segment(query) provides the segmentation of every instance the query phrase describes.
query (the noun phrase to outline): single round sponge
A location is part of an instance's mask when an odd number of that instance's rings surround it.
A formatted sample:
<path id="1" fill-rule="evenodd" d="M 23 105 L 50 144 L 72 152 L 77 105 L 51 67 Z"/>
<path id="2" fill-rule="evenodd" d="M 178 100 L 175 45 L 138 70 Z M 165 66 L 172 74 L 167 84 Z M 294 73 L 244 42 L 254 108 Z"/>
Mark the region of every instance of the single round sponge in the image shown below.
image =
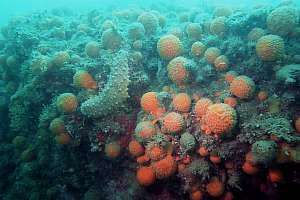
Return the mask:
<path id="1" fill-rule="evenodd" d="M 152 163 L 152 165 L 151 165 L 155 173 L 157 179 L 162 179 L 167 178 L 169 177 L 175 173 L 177 169 L 177 165 L 174 159 L 171 155 L 167 155 L 165 158 L 159 161 Z"/>
<path id="2" fill-rule="evenodd" d="M 143 121 L 139 123 L 138 123 L 135 129 L 135 136 L 138 141 L 142 142 L 146 141 L 152 137 L 152 136 L 156 134 L 156 130 L 154 125 L 150 122 L 152 121 Z"/>
<path id="3" fill-rule="evenodd" d="M 183 86 L 188 80 L 190 76 L 188 69 L 189 62 L 188 59 L 185 58 L 180 56 L 181 57 L 177 57 L 171 60 L 167 66 L 168 75 L 171 80 L 177 85 L 179 86 Z"/>
<path id="4" fill-rule="evenodd" d="M 202 98 L 196 102 L 194 110 L 195 114 L 198 119 L 200 119 L 205 115 L 208 110 L 208 107 L 212 105 L 213 105 L 213 103 L 210 99 L 206 98 Z"/>
<path id="5" fill-rule="evenodd" d="M 168 60 L 172 59 L 177 56 L 181 54 L 182 50 L 182 44 L 179 38 L 174 35 L 170 34 L 163 36 L 158 40 L 157 45 L 157 50 L 161 58 Z"/>
<path id="6" fill-rule="evenodd" d="M 144 111 L 148 112 L 152 112 L 156 110 L 156 109 L 159 108 L 159 104 L 160 105 L 159 101 L 157 97 L 157 93 L 155 92 L 148 92 L 144 94 L 143 95 L 140 102 L 141 106 L 142 107 Z"/>
<path id="7" fill-rule="evenodd" d="M 107 157 L 112 158 L 116 158 L 120 155 L 121 151 L 121 149 L 120 145 L 116 142 L 110 142 L 112 143 L 107 143 L 105 146 L 105 153 Z"/>
<path id="8" fill-rule="evenodd" d="M 98 57 L 100 52 L 100 48 L 98 43 L 94 41 L 90 41 L 92 42 L 87 43 L 85 47 L 85 51 L 88 56 L 92 58 L 94 58 Z"/>
<path id="9" fill-rule="evenodd" d="M 49 130 L 56 135 L 63 133 L 65 133 L 66 132 L 64 122 L 62 118 L 58 117 L 58 118 L 53 119 L 50 124 L 49 126 Z"/>
<path id="10" fill-rule="evenodd" d="M 80 88 L 91 89 L 95 89 L 97 88 L 97 84 L 95 80 L 93 78 L 87 71 L 83 70 L 79 70 L 74 74 L 73 79 L 73 84 L 78 87 Z"/>
<path id="11" fill-rule="evenodd" d="M 237 115 L 235 109 L 228 105 L 223 103 L 217 103 L 219 104 L 214 104 L 208 107 L 208 110 L 201 120 L 201 128 L 206 134 L 210 134 L 221 135 L 221 134 L 229 132 L 236 124 L 237 120 Z"/>
<path id="12" fill-rule="evenodd" d="M 255 89 L 255 84 L 253 80 L 247 76 L 241 75 L 243 76 L 237 76 L 230 84 L 230 92 L 235 96 L 241 99 L 247 99 L 253 96 Z"/>
<path id="13" fill-rule="evenodd" d="M 173 98 L 173 103 L 172 101 L 175 110 L 181 112 L 188 112 L 190 110 L 191 104 L 191 99 L 189 95 L 185 93 L 178 93 L 180 94 L 176 94 Z"/>
<path id="14" fill-rule="evenodd" d="M 256 52 L 258 57 L 263 61 L 275 61 L 282 58 L 284 54 L 285 50 L 285 47 L 283 39 L 279 36 L 275 35 L 265 35 L 267 36 L 263 36 L 257 41 L 256 48 Z"/>
<path id="15" fill-rule="evenodd" d="M 140 23 L 144 25 L 146 35 L 151 35 L 155 34 L 159 25 L 159 23 L 158 19 L 153 13 L 149 12 L 145 12 L 140 15 L 139 16 L 137 20 Z"/>
<path id="16" fill-rule="evenodd" d="M 210 64 L 214 64 L 214 63 L 216 59 L 216 58 L 220 56 L 221 52 L 218 48 L 214 47 L 211 47 L 207 49 L 204 54 L 205 57 L 207 62 Z"/>
<path id="17" fill-rule="evenodd" d="M 283 6 L 277 8 L 270 13 L 267 18 L 267 26 L 270 31 L 275 34 L 277 34 L 281 36 L 285 36 L 289 34 L 297 25 L 299 20 L 299 15 L 297 9 L 293 7 L 289 6 Z"/>
<path id="18" fill-rule="evenodd" d="M 213 197 L 219 197 L 223 194 L 225 189 L 224 185 L 217 177 L 213 177 L 208 184 L 207 183 L 206 189 L 209 195 Z"/>
<path id="19" fill-rule="evenodd" d="M 194 42 L 191 47 L 191 54 L 195 57 L 199 57 L 199 58 L 203 56 L 206 49 L 206 47 L 202 42 L 196 41 L 198 42 Z"/>
<path id="20" fill-rule="evenodd" d="M 216 70 L 219 71 L 223 71 L 227 69 L 229 64 L 229 60 L 228 59 L 225 55 L 220 55 L 222 56 L 219 56 L 215 59 L 214 64 Z"/>
<path id="21" fill-rule="evenodd" d="M 169 112 L 163 119 L 163 127 L 162 127 L 165 131 L 167 133 L 177 133 L 181 131 L 184 127 L 185 126 L 185 122 L 183 116 L 181 114 L 174 112 Z"/>
<path id="22" fill-rule="evenodd" d="M 139 184 L 143 186 L 148 186 L 154 183 L 156 178 L 155 175 L 154 170 L 150 167 L 142 167 L 137 170 L 136 178 Z"/>
<path id="23" fill-rule="evenodd" d="M 144 154 L 144 148 L 138 141 L 134 140 L 130 141 L 130 142 L 128 146 L 128 149 L 131 155 L 135 157 L 138 157 Z"/>
<path id="24" fill-rule="evenodd" d="M 63 93 L 57 97 L 56 103 L 58 110 L 64 112 L 69 113 L 73 112 L 77 109 L 78 103 L 77 99 L 75 95 L 71 93 Z"/>
<path id="25" fill-rule="evenodd" d="M 224 17 L 218 17 L 214 19 L 213 19 L 210 25 L 210 32 L 215 35 L 219 36 L 223 36 L 225 34 L 226 28 L 226 23 L 225 25 L 226 18 Z"/>

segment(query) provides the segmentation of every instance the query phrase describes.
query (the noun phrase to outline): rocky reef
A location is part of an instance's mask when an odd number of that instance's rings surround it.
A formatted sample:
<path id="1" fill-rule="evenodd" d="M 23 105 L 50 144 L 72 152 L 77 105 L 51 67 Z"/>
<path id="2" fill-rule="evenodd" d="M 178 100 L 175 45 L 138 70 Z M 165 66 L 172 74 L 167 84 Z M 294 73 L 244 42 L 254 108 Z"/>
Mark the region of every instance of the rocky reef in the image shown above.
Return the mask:
<path id="1" fill-rule="evenodd" d="M 286 199 L 286 193 L 299 194 L 297 188 L 300 183 L 299 165 L 300 161 L 300 38 L 299 9 L 289 0 L 277 5 L 261 5 L 248 8 L 241 8 L 200 3 L 194 8 L 168 4 L 154 4 L 149 8 L 102 8 L 78 13 L 65 9 L 56 9 L 46 12 L 41 11 L 13 17 L 5 26 L 1 27 L 0 50 L 0 199 L 8 200 L 13 199 L 81 199 L 85 200 L 104 199 L 126 200 L 131 199 L 145 200 L 158 199 L 170 200 L 181 199 L 199 200 L 206 199 Z"/>

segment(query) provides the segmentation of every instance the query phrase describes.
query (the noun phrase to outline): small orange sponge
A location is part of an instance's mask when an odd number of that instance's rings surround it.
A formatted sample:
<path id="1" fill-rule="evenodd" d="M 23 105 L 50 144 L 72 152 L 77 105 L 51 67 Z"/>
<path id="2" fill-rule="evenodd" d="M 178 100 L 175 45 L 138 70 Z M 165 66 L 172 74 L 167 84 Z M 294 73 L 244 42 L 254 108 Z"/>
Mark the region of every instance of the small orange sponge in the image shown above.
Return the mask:
<path id="1" fill-rule="evenodd" d="M 59 110 L 63 112 L 69 113 L 73 112 L 77 109 L 78 103 L 77 99 L 75 95 L 71 93 L 63 93 L 57 97 L 56 103 L 58 110 Z"/>
<path id="2" fill-rule="evenodd" d="M 156 178 L 155 175 L 155 174 L 152 168 L 150 167 L 142 167 L 137 170 L 137 173 L 136 177 L 139 184 L 143 186 L 148 186 L 154 183 Z"/>
<path id="3" fill-rule="evenodd" d="M 97 84 L 95 80 L 93 78 L 88 72 L 83 70 L 80 70 L 76 72 L 73 77 L 73 81 L 74 85 L 80 88 L 91 89 L 95 89 L 97 88 Z"/>

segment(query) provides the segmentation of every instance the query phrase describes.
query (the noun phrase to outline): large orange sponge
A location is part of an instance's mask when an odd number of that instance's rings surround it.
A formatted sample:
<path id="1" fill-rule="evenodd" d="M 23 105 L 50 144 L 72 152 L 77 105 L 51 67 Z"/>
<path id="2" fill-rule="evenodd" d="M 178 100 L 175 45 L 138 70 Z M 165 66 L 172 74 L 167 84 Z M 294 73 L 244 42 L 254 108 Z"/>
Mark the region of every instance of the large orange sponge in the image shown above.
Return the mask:
<path id="1" fill-rule="evenodd" d="M 148 186 L 154 183 L 156 178 L 155 175 L 155 174 L 152 168 L 150 167 L 142 167 L 137 170 L 137 173 L 136 177 L 139 184 L 143 186 Z"/>
<path id="2" fill-rule="evenodd" d="M 194 110 L 195 114 L 198 119 L 200 119 L 205 115 L 207 111 L 209 106 L 213 105 L 213 103 L 210 99 L 206 98 L 202 98 L 196 102 Z"/>
<path id="3" fill-rule="evenodd" d="M 97 84 L 95 80 L 93 78 L 87 71 L 83 70 L 80 70 L 76 72 L 73 77 L 73 81 L 74 85 L 81 88 L 90 89 L 95 89 L 97 88 Z"/>
<path id="4" fill-rule="evenodd" d="M 208 107 L 208 109 L 206 113 L 203 117 L 201 121 L 201 129 L 207 134 L 214 134 L 218 135 L 229 132 L 236 124 L 237 119 L 237 115 L 235 110 L 230 106 L 226 104 L 220 103 L 216 104 L 214 104 Z"/>
<path id="5" fill-rule="evenodd" d="M 171 155 L 167 155 L 165 158 L 159 161 L 152 163 L 152 165 L 151 165 L 154 171 L 157 178 L 158 179 L 162 179 L 167 178 L 174 174 L 175 173 L 177 169 L 177 165 L 174 159 Z"/>
<path id="6" fill-rule="evenodd" d="M 177 133 L 181 131 L 184 127 L 185 126 L 185 122 L 183 116 L 181 114 L 174 112 L 169 112 L 163 119 L 163 127 L 164 132 L 169 133 Z"/>
<path id="7" fill-rule="evenodd" d="M 175 110 L 177 111 L 184 112 L 188 112 L 190 110 L 191 104 L 191 99 L 189 95 L 185 93 L 180 93 L 176 95 L 173 98 L 173 103 L 172 101 Z"/>
<path id="8" fill-rule="evenodd" d="M 247 76 L 243 76 L 243 75 L 241 76 L 237 76 L 230 84 L 230 92 L 235 96 L 242 99 L 246 99 L 252 97 L 253 93 L 254 95 L 255 88 L 255 84 L 253 80 Z"/>
<path id="9" fill-rule="evenodd" d="M 70 113 L 75 111 L 78 105 L 78 103 L 77 99 L 75 95 L 71 93 L 63 93 L 57 97 L 56 103 L 58 110 L 62 111 L 63 112 Z"/>
<path id="10" fill-rule="evenodd" d="M 179 86 L 183 86 L 188 80 L 190 75 L 189 74 L 188 68 L 189 62 L 186 58 L 182 57 L 177 57 L 173 59 L 172 59 L 167 66 L 168 74 L 169 78 L 177 85 Z"/>
<path id="11" fill-rule="evenodd" d="M 157 45 L 157 50 L 161 58 L 168 60 L 172 59 L 180 54 L 182 50 L 182 44 L 179 38 L 172 34 L 168 34 L 168 35 L 163 36 L 158 40 Z"/>
<path id="12" fill-rule="evenodd" d="M 275 61 L 283 57 L 284 55 L 284 49 L 285 47 L 283 39 L 279 36 L 275 35 L 265 35 L 267 36 L 263 36 L 257 41 L 256 46 L 256 52 L 259 58 L 264 61 Z"/>

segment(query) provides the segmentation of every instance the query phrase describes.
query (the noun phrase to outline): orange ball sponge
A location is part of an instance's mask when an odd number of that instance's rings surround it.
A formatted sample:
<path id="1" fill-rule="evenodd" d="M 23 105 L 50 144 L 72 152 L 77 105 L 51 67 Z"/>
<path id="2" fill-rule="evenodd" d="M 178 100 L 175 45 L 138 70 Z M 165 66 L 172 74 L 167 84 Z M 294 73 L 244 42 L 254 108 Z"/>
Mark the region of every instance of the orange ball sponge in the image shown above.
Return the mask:
<path id="1" fill-rule="evenodd" d="M 162 147 L 155 145 L 153 146 L 147 147 L 146 150 L 146 155 L 152 160 L 156 161 L 161 159 L 165 157 L 166 153 L 164 149 Z"/>
<path id="2" fill-rule="evenodd" d="M 130 141 L 130 142 L 128 146 L 128 149 L 131 155 L 135 157 L 136 157 L 140 156 L 144 154 L 144 148 L 138 141 L 134 140 Z"/>
<path id="3" fill-rule="evenodd" d="M 177 57 L 173 59 L 172 59 L 167 66 L 168 75 L 171 80 L 176 84 L 179 86 L 183 86 L 188 80 L 190 75 L 188 69 L 187 71 L 188 65 L 189 63 L 187 59 L 183 57 Z"/>
<path id="4" fill-rule="evenodd" d="M 135 135 L 138 140 L 143 142 L 149 139 L 154 135 L 156 134 L 156 130 L 154 125 L 150 122 L 152 121 L 144 121 L 139 123 L 138 123 L 135 129 Z"/>
<path id="5" fill-rule="evenodd" d="M 220 56 L 221 52 L 218 48 L 214 47 L 211 47 L 207 49 L 204 54 L 205 57 L 207 62 L 210 64 L 214 64 L 214 63 L 216 59 L 216 58 Z"/>
<path id="6" fill-rule="evenodd" d="M 167 155 L 165 158 L 159 161 L 152 163 L 152 165 L 151 165 L 154 171 L 157 178 L 158 179 L 162 179 L 167 178 L 174 174 L 176 172 L 177 168 L 177 164 L 174 159 L 171 155 Z"/>
<path id="7" fill-rule="evenodd" d="M 77 109 L 78 103 L 77 99 L 75 95 L 71 93 L 63 93 L 57 97 L 56 103 L 58 110 L 59 110 L 63 112 L 69 113 L 73 112 Z"/>
<path id="8" fill-rule="evenodd" d="M 163 119 L 163 125 L 162 129 L 167 133 L 175 133 L 179 132 L 184 128 L 185 124 L 185 122 L 183 116 L 181 114 L 174 112 L 169 112 Z"/>
<path id="9" fill-rule="evenodd" d="M 190 110 L 191 104 L 191 99 L 189 95 L 185 93 L 180 93 L 178 94 L 173 97 L 173 102 L 172 102 L 174 107 L 176 111 L 184 112 L 188 112 Z"/>
<path id="10" fill-rule="evenodd" d="M 142 96 L 142 97 L 140 102 L 141 106 L 142 107 L 144 111 L 149 112 L 149 113 L 154 112 L 160 107 L 160 103 L 157 97 L 157 93 L 155 92 L 148 92 L 146 93 Z"/>
<path id="11" fill-rule="evenodd" d="M 110 142 L 112 143 L 107 143 L 105 146 L 105 152 L 107 157 L 112 158 L 116 158 L 120 155 L 121 151 L 121 149 L 120 145 L 116 142 Z"/>
<path id="12" fill-rule="evenodd" d="M 242 167 L 242 169 L 246 174 L 251 175 L 257 174 L 257 173 L 259 170 L 256 165 L 249 163 L 251 162 L 246 161 L 246 163 L 245 161 Z"/>
<path id="13" fill-rule="evenodd" d="M 225 189 L 224 185 L 217 177 L 213 177 L 207 185 L 206 188 L 209 195 L 213 197 L 219 197 L 223 194 Z"/>
<path id="14" fill-rule="evenodd" d="M 246 76 L 238 76 L 231 82 L 230 87 L 230 91 L 233 95 L 242 99 L 246 99 L 252 97 L 253 94 L 255 90 L 255 85 L 254 81 L 250 78 Z"/>
<path id="15" fill-rule="evenodd" d="M 214 104 L 208 107 L 208 110 L 201 120 L 201 129 L 207 134 L 214 134 L 218 135 L 229 132 L 236 124 L 237 119 L 237 115 L 235 110 L 227 104 L 219 103 L 218 104 Z"/>
<path id="16" fill-rule="evenodd" d="M 97 84 L 95 80 L 93 78 L 88 72 L 83 70 L 80 70 L 76 72 L 73 77 L 73 81 L 74 85 L 80 88 L 91 89 L 95 89 L 97 88 Z"/>
<path id="17" fill-rule="evenodd" d="M 182 50 L 182 44 L 179 38 L 172 34 L 169 34 L 162 37 L 158 40 L 157 46 L 157 50 L 161 58 L 168 60 L 172 59 L 177 56 L 181 54 Z"/>
<path id="18" fill-rule="evenodd" d="M 213 105 L 213 103 L 210 99 L 206 98 L 202 98 L 196 102 L 194 110 L 196 117 L 200 119 L 205 115 L 207 111 L 209 106 Z"/>
<path id="19" fill-rule="evenodd" d="M 263 36 L 257 41 L 256 46 L 256 52 L 259 58 L 264 61 L 275 61 L 283 57 L 284 55 L 284 49 L 285 47 L 283 39 L 279 36 L 275 35 L 265 35 L 267 36 Z"/>
<path id="20" fill-rule="evenodd" d="M 150 167 L 142 167 L 138 169 L 137 172 L 136 178 L 139 184 L 143 186 L 148 186 L 154 183 L 156 178 L 155 175 L 155 174 L 152 168 Z"/>

